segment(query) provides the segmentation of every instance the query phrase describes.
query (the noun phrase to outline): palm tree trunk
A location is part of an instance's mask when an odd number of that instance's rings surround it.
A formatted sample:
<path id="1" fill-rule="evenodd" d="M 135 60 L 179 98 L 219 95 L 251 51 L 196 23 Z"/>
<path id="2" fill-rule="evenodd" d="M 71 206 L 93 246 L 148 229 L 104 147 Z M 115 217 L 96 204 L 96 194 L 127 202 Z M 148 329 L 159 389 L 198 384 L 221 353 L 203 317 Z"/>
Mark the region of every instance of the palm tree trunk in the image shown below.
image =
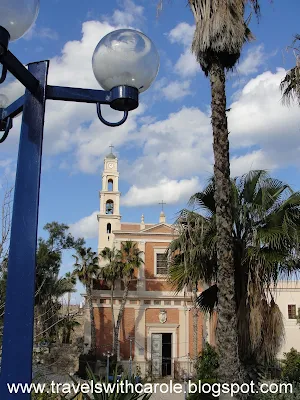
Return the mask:
<path id="1" fill-rule="evenodd" d="M 220 357 L 219 377 L 221 382 L 237 382 L 241 383 L 243 379 L 238 352 L 238 342 L 235 291 L 234 266 L 232 232 L 231 190 L 229 152 L 229 145 L 226 109 L 225 70 L 217 61 L 213 63 L 209 73 L 211 87 L 212 99 L 211 105 L 212 111 L 212 118 L 213 138 L 215 189 L 216 218 L 217 238 L 216 244 L 217 248 L 218 270 L 218 316 L 216 336 L 217 343 L 217 347 Z"/>
<path id="2" fill-rule="evenodd" d="M 111 291 L 111 305 L 112 321 L 113 334 L 113 338 L 112 347 L 114 353 L 115 345 L 115 333 L 114 335 L 115 330 L 115 326 L 114 309 L 114 289 L 112 286 Z"/>
<path id="3" fill-rule="evenodd" d="M 198 318 L 197 299 L 197 287 L 194 287 L 193 290 L 193 335 L 193 354 L 194 362 L 195 364 L 198 354 Z"/>
<path id="4" fill-rule="evenodd" d="M 92 294 L 91 285 L 89 282 L 86 287 L 86 288 L 88 299 L 89 308 L 91 325 L 91 353 L 94 354 L 96 353 L 96 331 L 94 313 L 93 307 Z"/>
<path id="5" fill-rule="evenodd" d="M 69 291 L 68 293 L 67 308 L 67 313 L 68 317 L 70 313 L 70 306 L 71 294 Z"/>
<path id="6" fill-rule="evenodd" d="M 125 285 L 123 295 L 117 320 L 117 321 L 114 332 L 114 337 L 115 335 L 114 342 L 114 349 L 113 353 L 117 355 L 119 355 L 119 334 L 121 323 L 123 316 L 126 303 L 128 295 L 129 289 L 129 285 L 130 281 L 129 281 L 125 283 Z"/>

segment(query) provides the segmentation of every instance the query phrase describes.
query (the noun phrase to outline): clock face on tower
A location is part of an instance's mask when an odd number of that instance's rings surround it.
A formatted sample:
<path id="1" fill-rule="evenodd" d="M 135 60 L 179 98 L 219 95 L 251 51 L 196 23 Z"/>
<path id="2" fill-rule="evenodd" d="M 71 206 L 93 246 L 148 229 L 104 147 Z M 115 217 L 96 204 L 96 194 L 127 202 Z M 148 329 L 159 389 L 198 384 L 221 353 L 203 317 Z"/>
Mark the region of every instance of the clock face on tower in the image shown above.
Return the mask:
<path id="1" fill-rule="evenodd" d="M 107 164 L 108 168 L 111 168 L 109 169 L 113 168 L 114 164 L 113 163 L 109 163 Z"/>

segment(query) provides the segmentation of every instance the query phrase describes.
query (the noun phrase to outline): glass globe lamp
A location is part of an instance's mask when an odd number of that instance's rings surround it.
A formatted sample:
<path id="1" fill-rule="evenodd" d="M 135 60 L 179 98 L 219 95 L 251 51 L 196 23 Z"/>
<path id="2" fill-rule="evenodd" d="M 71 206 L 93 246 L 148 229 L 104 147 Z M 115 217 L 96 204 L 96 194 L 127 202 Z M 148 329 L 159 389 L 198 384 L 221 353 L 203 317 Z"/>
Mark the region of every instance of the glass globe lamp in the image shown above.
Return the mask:
<path id="1" fill-rule="evenodd" d="M 148 89 L 158 73 L 159 65 L 159 55 L 152 41 L 145 35 L 138 31 L 130 29 L 121 29 L 112 32 L 103 37 L 97 45 L 93 55 L 92 62 L 93 71 L 96 79 L 104 90 L 110 90 L 115 87 L 120 86 L 127 86 L 135 88 L 141 93 Z"/>
<path id="2" fill-rule="evenodd" d="M 0 0 L 0 25 L 7 30 L 10 36 L 10 41 L 16 40 L 22 37 L 32 26 L 35 22 L 38 15 L 40 2 L 39 0 Z"/>

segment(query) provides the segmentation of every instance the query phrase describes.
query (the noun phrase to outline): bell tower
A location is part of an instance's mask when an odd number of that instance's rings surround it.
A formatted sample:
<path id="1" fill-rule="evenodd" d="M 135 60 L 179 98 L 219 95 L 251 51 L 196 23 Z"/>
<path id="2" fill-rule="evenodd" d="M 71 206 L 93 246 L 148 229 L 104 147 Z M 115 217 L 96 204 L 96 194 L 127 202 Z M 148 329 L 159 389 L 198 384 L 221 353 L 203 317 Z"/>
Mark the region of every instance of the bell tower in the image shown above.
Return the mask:
<path id="1" fill-rule="evenodd" d="M 120 193 L 118 189 L 119 178 L 118 165 L 118 160 L 112 151 L 113 146 L 111 146 L 111 153 L 106 156 L 104 160 L 104 169 L 102 175 L 102 190 L 99 192 L 100 196 L 100 212 L 97 216 L 98 220 L 98 254 L 106 247 L 112 248 L 114 243 L 114 236 L 113 231 L 121 229 L 120 200 Z"/>

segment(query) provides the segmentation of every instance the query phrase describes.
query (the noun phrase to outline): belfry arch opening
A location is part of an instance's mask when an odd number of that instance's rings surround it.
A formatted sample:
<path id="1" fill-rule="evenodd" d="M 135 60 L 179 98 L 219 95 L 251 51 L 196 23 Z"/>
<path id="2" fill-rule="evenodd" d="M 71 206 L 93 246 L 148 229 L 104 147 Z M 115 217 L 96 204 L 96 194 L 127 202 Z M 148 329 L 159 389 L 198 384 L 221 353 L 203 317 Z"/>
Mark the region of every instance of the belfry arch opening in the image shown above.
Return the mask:
<path id="1" fill-rule="evenodd" d="M 113 180 L 114 179 L 110 178 L 108 180 L 108 191 L 113 191 Z"/>
<path id="2" fill-rule="evenodd" d="M 114 208 L 114 204 L 113 200 L 107 200 L 106 205 L 106 214 L 113 214 Z"/>

